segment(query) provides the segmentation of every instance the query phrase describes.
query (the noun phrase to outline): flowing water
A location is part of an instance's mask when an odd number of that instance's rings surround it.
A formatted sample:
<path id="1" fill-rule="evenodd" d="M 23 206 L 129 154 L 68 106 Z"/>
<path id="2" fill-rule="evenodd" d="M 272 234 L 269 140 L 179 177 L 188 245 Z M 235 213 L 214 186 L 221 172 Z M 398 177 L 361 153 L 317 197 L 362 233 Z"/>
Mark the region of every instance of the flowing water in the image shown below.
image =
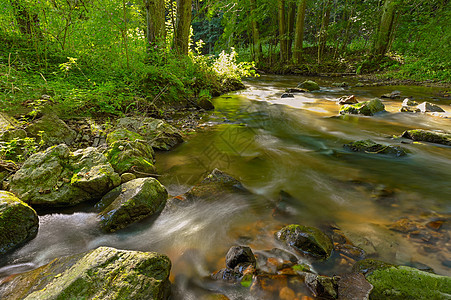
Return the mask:
<path id="1" fill-rule="evenodd" d="M 101 246 L 110 246 L 120 249 L 161 252 L 168 255 L 173 263 L 171 275 L 175 299 L 197 299 L 200 295 L 217 292 L 225 294 L 232 299 L 247 298 L 247 289 L 207 279 L 211 273 L 225 267 L 224 256 L 232 245 L 248 245 L 256 252 L 281 246 L 274 240 L 273 234 L 284 225 L 295 223 L 323 228 L 333 226 L 340 229 L 354 244 L 365 249 L 368 256 L 392 263 L 431 268 L 438 274 L 450 275 L 451 249 L 449 232 L 445 230 L 421 232 L 415 235 L 390 230 L 389 226 L 402 217 L 406 217 L 423 225 L 431 221 L 447 219 L 448 229 L 451 210 L 451 147 L 425 143 L 400 143 L 407 140 L 392 137 L 401 135 L 404 130 L 420 128 L 451 131 L 451 99 L 438 96 L 438 88 L 401 86 L 391 87 L 331 88 L 331 79 L 316 78 L 322 89 L 313 93 L 296 94 L 294 98 L 279 98 L 285 89 L 296 86 L 303 78 L 286 76 L 264 76 L 247 81 L 247 89 L 219 97 L 214 100 L 216 108 L 199 130 L 173 151 L 157 154 L 157 167 L 160 174 L 164 174 L 160 179 L 172 196 L 184 193 L 215 168 L 225 171 L 241 181 L 254 196 L 232 195 L 211 201 L 199 201 L 177 209 L 165 210 L 161 215 L 114 234 L 104 234 L 98 229 L 95 211 L 41 214 L 38 236 L 21 248 L 1 259 L 0 276 L 32 269 L 57 257 L 81 252 Z M 444 117 L 422 114 L 399 113 L 402 99 L 384 101 L 387 112 L 372 117 L 356 116 L 338 116 L 339 107 L 335 100 L 340 96 L 354 94 L 361 102 L 394 90 L 400 90 L 403 97 L 410 96 L 417 102 L 429 101 L 439 105 L 447 111 Z M 403 146 L 409 153 L 404 157 L 349 152 L 343 149 L 343 143 L 370 138 L 376 142 Z M 313 265 L 315 270 L 324 275 L 338 274 L 343 271 L 333 258 L 329 263 Z M 345 79 L 352 85 L 352 79 Z"/>

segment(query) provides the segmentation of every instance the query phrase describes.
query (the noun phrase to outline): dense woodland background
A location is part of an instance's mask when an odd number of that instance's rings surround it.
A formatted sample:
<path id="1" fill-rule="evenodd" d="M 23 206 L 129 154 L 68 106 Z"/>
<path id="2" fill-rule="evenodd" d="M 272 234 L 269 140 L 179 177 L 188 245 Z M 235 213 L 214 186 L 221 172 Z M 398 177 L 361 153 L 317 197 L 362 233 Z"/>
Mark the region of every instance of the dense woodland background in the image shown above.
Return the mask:
<path id="1" fill-rule="evenodd" d="M 384 77 L 391 78 L 451 82 L 451 6 L 448 0 L 295 0 L 198 0 L 146 0 L 136 1 L 114 0 L 0 0 L 0 104 L 2 109 L 11 109 L 16 104 L 31 100 L 33 105 L 42 105 L 42 94 L 49 95 L 52 101 L 59 104 L 60 114 L 70 115 L 81 111 L 88 114 L 123 114 L 132 110 L 155 111 L 155 107 L 195 104 L 198 98 L 213 96 L 234 88 L 242 76 L 252 75 L 255 70 L 284 74 L 350 73 L 359 74 L 382 71 Z"/>

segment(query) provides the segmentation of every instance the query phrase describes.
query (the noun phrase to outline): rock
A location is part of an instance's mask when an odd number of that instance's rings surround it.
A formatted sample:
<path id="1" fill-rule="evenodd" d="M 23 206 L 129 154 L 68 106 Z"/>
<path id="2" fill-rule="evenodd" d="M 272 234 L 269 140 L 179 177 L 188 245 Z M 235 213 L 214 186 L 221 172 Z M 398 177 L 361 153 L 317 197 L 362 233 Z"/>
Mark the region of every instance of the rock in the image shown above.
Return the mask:
<path id="1" fill-rule="evenodd" d="M 23 200 L 31 205 L 53 206 L 54 207 L 72 205 L 85 201 L 97 199 L 114 187 L 120 184 L 120 177 L 114 171 L 104 155 L 94 148 L 88 148 L 71 153 L 65 144 L 51 147 L 44 151 L 35 154 L 28 158 L 20 169 L 13 175 L 10 185 L 10 190 Z"/>
<path id="2" fill-rule="evenodd" d="M 112 145 L 114 143 L 118 141 L 129 141 L 127 142 L 138 140 L 144 140 L 144 137 L 137 133 L 126 129 L 124 128 L 119 128 L 108 134 L 107 139 L 107 141 L 108 145 Z"/>
<path id="3" fill-rule="evenodd" d="M 0 133 L 14 129 L 18 127 L 19 126 L 19 122 L 15 119 L 7 114 L 3 112 L 0 112 Z"/>
<path id="4" fill-rule="evenodd" d="M 125 183 L 135 179 L 137 178 L 134 174 L 130 173 L 125 173 L 121 174 L 121 183 Z"/>
<path id="5" fill-rule="evenodd" d="M 446 133 L 442 132 L 434 131 L 420 129 L 416 129 L 414 130 L 408 130 L 404 132 L 403 131 L 402 137 L 414 140 L 415 141 L 422 141 L 440 144 L 451 146 L 451 134 Z"/>
<path id="6" fill-rule="evenodd" d="M 338 285 L 339 277 L 332 277 L 322 276 L 310 273 L 305 273 L 305 283 L 313 293 L 314 297 L 321 299 L 336 299 L 338 296 Z"/>
<path id="7" fill-rule="evenodd" d="M 338 83 L 332 83 L 332 86 L 337 87 L 344 87 L 342 88 L 347 87 L 349 86 L 347 82 L 342 82 Z"/>
<path id="8" fill-rule="evenodd" d="M 7 142 L 12 140 L 16 138 L 19 139 L 23 139 L 27 137 L 27 134 L 25 130 L 21 129 L 10 129 L 10 130 L 2 132 L 1 130 L 0 133 L 0 141 L 5 141 Z"/>
<path id="9" fill-rule="evenodd" d="M 117 129 L 125 129 L 138 134 L 138 135 L 143 137 L 138 139 L 145 139 L 154 149 L 161 150 L 168 150 L 183 142 L 183 139 L 179 131 L 179 130 L 162 120 L 151 118 L 128 117 L 119 119 L 117 125 Z M 113 142 L 118 139 L 111 141 L 111 138 L 108 142 Z M 130 140 L 134 140 L 132 137 Z"/>
<path id="10" fill-rule="evenodd" d="M 409 98 L 407 98 L 403 100 L 402 105 L 403 106 L 417 106 L 418 104 L 418 103 L 414 101 Z"/>
<path id="11" fill-rule="evenodd" d="M 318 259 L 325 259 L 329 258 L 331 254 L 333 249 L 333 245 L 329 237 L 317 228 L 300 225 L 290 225 L 285 227 L 278 231 L 275 235 L 276 239 L 282 242 L 293 249 L 301 253 L 304 253 Z"/>
<path id="12" fill-rule="evenodd" d="M 391 93 L 385 94 L 381 96 L 381 98 L 385 98 L 394 99 L 400 98 L 400 96 L 401 92 L 399 91 L 392 91 Z"/>
<path id="13" fill-rule="evenodd" d="M 38 231 L 39 223 L 37 214 L 33 209 L 9 192 L 4 191 L 0 191 L 0 254 L 2 255 L 18 246 L 35 237 Z"/>
<path id="14" fill-rule="evenodd" d="M 437 105 L 434 104 L 429 102 L 424 102 L 417 106 L 417 107 L 422 113 L 429 112 L 445 112 L 442 108 Z"/>
<path id="15" fill-rule="evenodd" d="M 113 232 L 126 227 L 131 224 L 162 211 L 166 203 L 168 194 L 165 188 L 154 178 L 139 178 L 123 184 L 106 194 L 96 206 L 102 209 L 99 215 L 102 229 L 108 232 Z"/>
<path id="16" fill-rule="evenodd" d="M 364 83 L 358 82 L 360 83 L 356 83 L 355 87 L 363 87 L 366 85 Z"/>
<path id="17" fill-rule="evenodd" d="M 340 110 L 340 114 L 360 114 L 368 116 L 371 116 L 379 112 L 385 111 L 385 107 L 381 100 L 377 99 L 372 100 L 355 104 L 351 105 L 346 105 L 342 106 Z"/>
<path id="18" fill-rule="evenodd" d="M 400 110 L 400 112 L 409 112 L 414 113 L 421 112 L 421 110 L 415 106 L 402 106 Z"/>
<path id="19" fill-rule="evenodd" d="M 200 108 L 207 110 L 213 110 L 215 109 L 214 105 L 211 101 L 211 97 L 206 95 L 202 95 L 204 96 L 199 97 L 197 104 Z"/>
<path id="20" fill-rule="evenodd" d="M 350 273 L 352 274 L 347 274 L 340 276 L 340 280 L 338 282 L 338 292 L 339 298 L 337 299 L 344 300 L 365 300 L 369 299 L 370 292 L 372 291 L 373 287 L 365 278 L 362 274 L 358 273 Z"/>
<path id="21" fill-rule="evenodd" d="M 281 96 L 281 98 L 294 98 L 294 95 L 291 93 L 283 93 Z"/>
<path id="22" fill-rule="evenodd" d="M 239 265 L 243 266 L 247 266 L 251 265 L 255 267 L 256 265 L 256 260 L 251 248 L 243 246 L 234 246 L 229 249 L 229 250 L 226 256 L 226 265 L 228 268 L 233 269 Z"/>
<path id="23" fill-rule="evenodd" d="M 227 194 L 234 193 L 248 193 L 248 191 L 244 188 L 240 182 L 228 174 L 217 169 L 214 169 L 212 173 L 211 173 L 205 178 L 197 185 L 195 186 L 185 194 L 188 201 L 201 198 L 204 199 L 218 199 L 222 197 Z"/>
<path id="24" fill-rule="evenodd" d="M 451 277 L 442 276 L 418 270 L 414 268 L 403 266 L 392 266 L 388 267 L 381 267 L 366 275 L 367 281 L 375 287 L 371 292 L 370 299 L 450 299 L 451 291 Z"/>
<path id="25" fill-rule="evenodd" d="M 106 155 L 108 160 L 116 172 L 120 174 L 127 172 L 133 173 L 139 177 L 148 176 L 151 174 L 155 173 L 154 158 L 154 152 L 151 146 L 143 141 L 138 139 L 133 141 L 123 140 L 119 140 L 112 143 L 109 147 Z"/>
<path id="26" fill-rule="evenodd" d="M 53 114 L 46 114 L 41 118 L 34 123 L 30 125 L 26 128 L 27 135 L 39 139 L 42 133 L 42 139 L 45 145 L 49 146 L 56 145 L 63 143 L 70 145 L 75 139 L 77 135 L 75 131 L 68 127 L 66 123 Z"/>
<path id="27" fill-rule="evenodd" d="M 294 94 L 295 93 L 304 93 L 309 91 L 307 89 L 297 88 L 288 88 L 290 89 L 286 89 L 285 92 L 286 93 Z"/>
<path id="28" fill-rule="evenodd" d="M 356 96 L 353 95 L 349 96 L 343 96 L 338 99 L 338 104 L 342 105 L 347 104 L 354 104 L 359 103 L 355 97 Z"/>
<path id="29" fill-rule="evenodd" d="M 13 300 L 26 299 L 108 299 L 112 300 L 129 299 L 139 300 L 144 299 L 167 299 L 169 295 L 170 283 L 168 278 L 170 273 L 171 263 L 168 257 L 157 253 L 120 250 L 107 247 L 102 247 L 73 256 L 59 258 L 37 269 L 24 273 L 10 276 L 8 280 L 0 286 L 0 298 Z"/>
<path id="30" fill-rule="evenodd" d="M 315 82 L 310 80 L 308 80 L 298 85 L 298 88 L 302 88 L 307 90 L 309 91 L 320 90 L 320 86 Z"/>
<path id="31" fill-rule="evenodd" d="M 343 147 L 348 150 L 355 152 L 362 152 L 374 154 L 387 154 L 394 155 L 398 157 L 407 155 L 406 150 L 401 147 L 397 146 L 386 145 L 378 144 L 373 141 L 368 139 L 369 140 L 364 140 L 352 142 L 353 143 L 345 144 Z"/>

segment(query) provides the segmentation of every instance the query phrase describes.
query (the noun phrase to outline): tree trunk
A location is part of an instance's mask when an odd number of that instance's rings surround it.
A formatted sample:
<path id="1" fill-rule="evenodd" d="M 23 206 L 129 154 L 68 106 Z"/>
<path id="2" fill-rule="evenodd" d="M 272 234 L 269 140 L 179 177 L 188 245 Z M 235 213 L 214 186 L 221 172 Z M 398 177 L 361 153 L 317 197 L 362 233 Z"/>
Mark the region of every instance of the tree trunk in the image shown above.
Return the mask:
<path id="1" fill-rule="evenodd" d="M 261 57 L 262 49 L 260 41 L 260 37 L 258 27 L 257 16 L 256 9 L 257 11 L 256 0 L 250 0 L 251 20 L 252 29 L 253 43 L 254 59 L 257 63 L 259 61 Z"/>
<path id="2" fill-rule="evenodd" d="M 288 54 L 287 45 L 288 45 L 287 40 L 286 20 L 285 15 L 285 0 L 278 0 L 278 12 L 279 30 L 280 52 L 280 58 L 282 62 L 286 62 L 287 60 L 287 52 Z"/>
<path id="3" fill-rule="evenodd" d="M 296 23 L 295 34 L 295 42 L 293 56 L 295 63 L 299 63 L 301 59 L 303 46 L 304 29 L 305 17 L 305 13 L 307 0 L 300 0 L 298 4 Z"/>
<path id="4" fill-rule="evenodd" d="M 287 29 L 287 60 L 292 57 L 292 53 L 293 35 L 295 23 L 296 5 L 294 2 L 289 4 L 288 11 L 288 17 L 287 24 L 288 22 Z"/>
<path id="5" fill-rule="evenodd" d="M 393 29 L 394 18 L 398 4 L 399 0 L 385 0 L 383 10 L 379 27 L 377 32 L 376 37 L 373 48 L 372 54 L 377 57 L 383 56 L 386 53 L 392 33 Z"/>
<path id="6" fill-rule="evenodd" d="M 145 4 L 146 12 L 146 25 L 147 29 L 146 36 L 148 44 L 149 48 L 151 45 L 163 43 L 165 42 L 165 36 L 166 32 L 165 27 L 165 5 L 164 0 L 144 0 Z"/>
<path id="7" fill-rule="evenodd" d="M 39 18 L 37 14 L 30 14 L 26 7 L 20 1 L 16 0 L 11 0 L 10 2 L 13 8 L 14 12 L 15 18 L 18 24 L 20 32 L 25 35 L 33 35 L 41 39 L 43 38 L 42 33 L 40 29 Z"/>
<path id="8" fill-rule="evenodd" d="M 318 63 L 320 63 L 326 46 L 327 38 L 327 32 L 329 24 L 330 14 L 331 9 L 333 0 L 325 0 L 325 2 L 322 17 L 321 28 L 319 33 L 318 44 Z"/>
<path id="9" fill-rule="evenodd" d="M 174 45 L 176 50 L 178 54 L 183 55 L 187 55 L 189 48 L 189 42 L 191 22 L 192 6 L 192 0 L 177 0 L 177 13 L 176 30 L 174 36 Z"/>

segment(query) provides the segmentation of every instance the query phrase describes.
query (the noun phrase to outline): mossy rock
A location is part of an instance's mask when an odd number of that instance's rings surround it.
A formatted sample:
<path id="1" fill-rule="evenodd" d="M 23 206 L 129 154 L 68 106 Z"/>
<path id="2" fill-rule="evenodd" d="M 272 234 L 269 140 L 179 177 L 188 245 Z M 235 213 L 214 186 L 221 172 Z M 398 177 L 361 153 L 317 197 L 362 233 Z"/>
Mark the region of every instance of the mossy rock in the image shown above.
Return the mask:
<path id="1" fill-rule="evenodd" d="M 356 104 L 344 105 L 340 108 L 340 114 L 361 114 L 367 116 L 372 116 L 377 113 L 380 112 L 385 111 L 385 107 L 381 100 L 379 99 L 373 99 L 373 100 L 357 103 Z"/>
<path id="2" fill-rule="evenodd" d="M 128 172 L 133 173 L 139 177 L 146 176 L 155 172 L 154 159 L 154 152 L 151 146 L 141 140 L 128 141 L 124 140 L 120 140 L 111 144 L 107 152 L 107 158 L 116 172 L 120 174 Z"/>
<path id="3" fill-rule="evenodd" d="M 370 299 L 397 299 L 401 300 L 406 299 L 451 299 L 451 277 L 442 276 L 418 270 L 414 268 L 403 266 L 392 266 L 374 270 L 365 277 L 374 287 L 370 295 Z"/>
<path id="4" fill-rule="evenodd" d="M 7 282 L 0 286 L 0 298 L 13 300 L 26 299 L 102 299 L 117 300 L 128 299 L 132 300 L 151 299 L 168 299 L 170 284 L 169 279 L 171 263 L 167 256 L 152 252 L 144 252 L 120 250 L 107 247 L 101 247 L 91 251 L 67 257 L 57 258 L 50 263 L 39 268 L 25 273 L 11 276 Z"/>
<path id="5" fill-rule="evenodd" d="M 25 203 L 23 202 L 10 192 L 0 191 L 0 254 L 2 255 L 18 246 L 35 237 L 38 231 L 39 223 L 38 217 L 35 211 Z"/>
<path id="6" fill-rule="evenodd" d="M 368 274 L 372 273 L 374 270 L 378 269 L 382 269 L 391 267 L 394 265 L 382 261 L 371 259 L 365 259 L 355 263 L 353 267 L 353 271 L 357 273 L 361 273 L 365 275 Z"/>
<path id="7" fill-rule="evenodd" d="M 107 141 L 108 145 L 112 145 L 114 143 L 118 141 L 124 140 L 127 141 L 144 140 L 143 136 L 135 132 L 128 130 L 124 128 L 119 128 L 108 134 L 107 139 Z"/>
<path id="8" fill-rule="evenodd" d="M 69 145 L 73 143 L 76 137 L 76 132 L 69 127 L 66 123 L 53 114 L 47 114 L 43 116 L 43 117 L 27 127 L 26 130 L 28 136 L 33 137 L 39 139 L 42 132 L 42 139 L 44 144 L 48 146 L 64 143 Z"/>
<path id="9" fill-rule="evenodd" d="M 18 127 L 19 126 L 19 122 L 15 119 L 7 114 L 3 112 L 0 112 L 0 133 L 14 129 Z"/>
<path id="10" fill-rule="evenodd" d="M 402 137 L 414 140 L 415 141 L 423 141 L 433 143 L 441 144 L 451 146 L 451 134 L 440 132 L 420 129 L 417 129 L 413 130 L 409 130 L 405 131 L 402 135 Z"/>
<path id="11" fill-rule="evenodd" d="M 165 205 L 167 200 L 168 194 L 165 188 L 154 178 L 141 178 L 129 181 L 123 184 L 106 194 L 96 206 L 103 210 L 99 213 L 100 223 L 103 230 L 109 232 L 113 232 L 126 227 L 151 215 L 161 212 Z"/>
<path id="12" fill-rule="evenodd" d="M 330 238 L 320 230 L 316 228 L 307 226 L 293 224 L 285 227 L 275 233 L 275 238 L 297 251 L 311 256 L 318 259 L 326 259 L 330 257 L 333 249 L 333 245 Z"/>
<path id="13" fill-rule="evenodd" d="M 305 89 L 309 91 L 320 90 L 320 86 L 315 82 L 310 80 L 308 80 L 298 85 L 298 89 L 299 88 Z"/>
<path id="14" fill-rule="evenodd" d="M 356 141 L 345 145 L 344 146 L 345 149 L 355 152 L 362 152 L 374 154 L 386 154 L 398 156 L 404 156 L 408 154 L 405 149 L 401 147 L 397 146 L 386 145 L 378 144 L 373 141 L 369 139 L 367 140 Z"/>
<path id="15" fill-rule="evenodd" d="M 186 193 L 186 197 L 188 200 L 201 199 L 217 199 L 227 194 L 242 193 L 248 193 L 248 192 L 239 181 L 228 174 L 224 172 L 217 169 L 214 169 L 211 173 L 198 184 Z"/>

